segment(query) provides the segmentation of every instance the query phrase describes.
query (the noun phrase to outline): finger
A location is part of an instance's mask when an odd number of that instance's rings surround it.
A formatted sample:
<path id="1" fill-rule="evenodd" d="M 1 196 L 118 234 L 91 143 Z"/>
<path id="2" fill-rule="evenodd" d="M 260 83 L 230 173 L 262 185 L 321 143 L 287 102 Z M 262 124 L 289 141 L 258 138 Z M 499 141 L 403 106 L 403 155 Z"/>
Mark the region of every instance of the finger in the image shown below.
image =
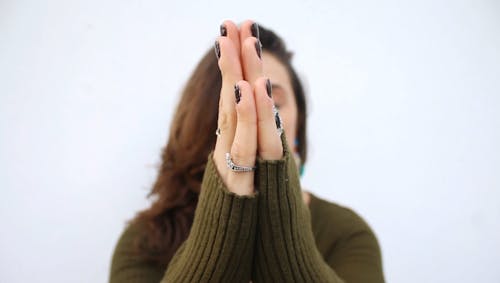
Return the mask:
<path id="1" fill-rule="evenodd" d="M 278 131 L 278 123 L 276 119 L 276 116 L 273 110 L 274 102 L 272 98 L 272 91 L 271 82 L 266 77 L 260 77 L 255 83 L 255 99 L 257 112 L 258 138 L 258 155 L 265 160 L 274 160 L 281 159 L 283 155 L 283 148 L 279 132 Z"/>
<path id="2" fill-rule="evenodd" d="M 259 29 L 258 24 L 254 22 L 251 20 L 246 20 L 241 24 L 240 29 L 240 42 L 244 42 L 246 38 L 250 37 L 254 37 L 258 39 L 260 39 Z"/>
<path id="3" fill-rule="evenodd" d="M 228 38 L 232 41 L 235 48 L 237 51 L 239 57 L 240 54 L 240 50 L 241 46 L 240 41 L 240 33 L 238 28 L 235 23 L 229 20 L 225 20 L 221 25 L 220 28 L 220 32 L 221 36 L 224 36 Z"/>
<path id="4" fill-rule="evenodd" d="M 239 52 L 239 48 L 236 47 L 234 42 L 229 37 L 221 36 L 216 39 L 215 45 L 215 51 L 218 58 L 218 62 L 219 68 L 221 72 L 223 83 L 227 82 L 231 84 L 231 88 L 233 88 L 234 84 L 238 81 L 243 79 L 243 75 L 240 61 Z"/>
<path id="5" fill-rule="evenodd" d="M 240 29 L 241 57 L 242 64 L 242 68 L 244 79 L 253 84 L 256 80 L 259 77 L 263 75 L 261 58 L 262 56 L 262 46 L 259 39 L 260 37 L 258 25 L 254 22 L 250 20 L 247 20 L 241 24 Z M 253 89 L 255 87 L 252 85 Z"/>
<path id="6" fill-rule="evenodd" d="M 234 45 L 232 40 L 227 37 L 222 36 L 217 38 L 215 45 L 215 52 L 218 57 L 218 63 L 222 78 L 222 83 L 219 102 L 218 128 L 221 132 L 218 136 L 214 152 L 214 158 L 219 171 L 223 177 L 227 169 L 223 165 L 225 164 L 224 153 L 229 152 L 233 141 L 236 124 L 235 99 L 234 92 L 234 84 L 242 79 L 242 72 L 238 51 Z"/>
<path id="7" fill-rule="evenodd" d="M 248 37 L 242 44 L 241 54 L 241 58 L 243 75 L 244 79 L 250 82 L 254 83 L 257 79 L 263 75 L 262 60 L 262 50 L 261 45 L 259 40 L 254 37 Z M 252 87 L 255 88 L 255 86 Z"/>
<path id="8" fill-rule="evenodd" d="M 248 82 L 244 81 L 236 83 L 235 90 L 237 121 L 236 131 L 230 153 L 232 160 L 235 164 L 240 166 L 251 167 L 255 166 L 257 146 L 257 117 L 253 92 Z M 229 169 L 228 176 L 228 188 L 238 194 L 244 195 L 252 194 L 254 190 L 254 172 L 235 172 Z"/>

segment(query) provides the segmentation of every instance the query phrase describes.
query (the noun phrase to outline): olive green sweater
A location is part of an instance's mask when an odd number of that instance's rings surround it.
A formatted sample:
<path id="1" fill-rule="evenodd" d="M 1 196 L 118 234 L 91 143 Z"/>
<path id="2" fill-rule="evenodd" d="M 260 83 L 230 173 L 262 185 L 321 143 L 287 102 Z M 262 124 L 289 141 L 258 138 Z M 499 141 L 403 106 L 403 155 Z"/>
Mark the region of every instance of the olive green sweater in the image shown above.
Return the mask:
<path id="1" fill-rule="evenodd" d="M 369 226 L 353 210 L 325 201 L 313 195 L 308 208 L 303 202 L 297 170 L 293 158 L 286 148 L 283 159 L 275 161 L 258 160 L 256 175 L 256 194 L 251 196 L 239 196 L 228 191 L 217 171 L 211 155 L 209 157 L 193 222 L 188 238 L 178 249 L 168 266 L 149 265 L 147 260 L 135 257 L 132 243 L 140 231 L 138 226 L 129 226 L 119 240 L 113 256 L 110 277 L 110 283 L 149 282 L 300 282 L 346 282 L 350 283 L 365 282 L 384 282 L 380 249 L 376 238 Z"/>

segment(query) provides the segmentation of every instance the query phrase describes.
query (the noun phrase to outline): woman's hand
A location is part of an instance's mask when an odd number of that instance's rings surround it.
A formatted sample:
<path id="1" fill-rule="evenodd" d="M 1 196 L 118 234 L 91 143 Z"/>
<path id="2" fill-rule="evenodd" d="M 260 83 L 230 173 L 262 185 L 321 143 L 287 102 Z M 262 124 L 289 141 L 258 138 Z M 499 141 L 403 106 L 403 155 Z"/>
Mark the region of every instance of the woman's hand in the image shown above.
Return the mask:
<path id="1" fill-rule="evenodd" d="M 236 172 L 227 167 L 226 153 L 230 153 L 231 160 L 238 166 L 249 167 L 254 167 L 257 155 L 266 160 L 280 159 L 284 155 L 280 137 L 278 133 L 273 108 L 274 103 L 271 97 L 271 84 L 268 78 L 264 77 L 262 69 L 262 51 L 260 42 L 258 38 L 258 26 L 251 21 L 245 21 L 239 29 L 232 21 L 225 21 L 221 26 L 221 36 L 217 38 L 215 45 L 215 51 L 218 57 L 218 63 L 222 76 L 222 85 L 219 104 L 218 129 L 218 136 L 214 152 L 214 161 L 223 180 L 230 191 L 240 195 L 250 195 L 254 193 L 254 172 Z"/>

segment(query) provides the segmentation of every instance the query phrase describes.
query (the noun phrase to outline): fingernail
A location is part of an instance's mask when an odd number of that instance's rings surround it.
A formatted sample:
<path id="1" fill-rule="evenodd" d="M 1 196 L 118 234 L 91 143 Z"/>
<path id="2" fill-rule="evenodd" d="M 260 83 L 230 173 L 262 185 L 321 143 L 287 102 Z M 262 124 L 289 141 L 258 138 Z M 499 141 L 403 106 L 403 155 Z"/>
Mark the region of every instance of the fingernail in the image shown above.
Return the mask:
<path id="1" fill-rule="evenodd" d="M 272 87 L 271 83 L 269 79 L 267 79 L 266 82 L 266 87 L 267 93 L 270 98 L 272 98 Z"/>
<path id="2" fill-rule="evenodd" d="M 237 105 L 240 102 L 241 98 L 241 92 L 240 88 L 238 84 L 235 84 L 234 89 L 236 101 Z"/>
<path id="3" fill-rule="evenodd" d="M 215 53 L 218 59 L 220 58 L 221 54 L 219 43 L 218 41 L 215 41 L 215 45 L 214 50 L 215 48 Z"/>
<path id="4" fill-rule="evenodd" d="M 256 39 L 260 39 L 260 35 L 259 28 L 257 23 L 253 23 L 251 26 L 251 32 L 252 36 L 258 38 Z"/>
<path id="5" fill-rule="evenodd" d="M 223 24 L 221 24 L 220 29 L 220 35 L 223 36 L 227 36 L 227 30 L 225 25 Z"/>
<path id="6" fill-rule="evenodd" d="M 262 48 L 261 44 L 259 40 L 258 39 L 255 43 L 255 46 L 257 54 L 259 58 L 260 60 L 261 58 Z"/>
<path id="7" fill-rule="evenodd" d="M 282 123 L 281 118 L 279 114 L 279 112 L 275 106 L 273 106 L 273 110 L 275 117 L 275 121 L 277 129 L 280 129 L 282 127 Z"/>

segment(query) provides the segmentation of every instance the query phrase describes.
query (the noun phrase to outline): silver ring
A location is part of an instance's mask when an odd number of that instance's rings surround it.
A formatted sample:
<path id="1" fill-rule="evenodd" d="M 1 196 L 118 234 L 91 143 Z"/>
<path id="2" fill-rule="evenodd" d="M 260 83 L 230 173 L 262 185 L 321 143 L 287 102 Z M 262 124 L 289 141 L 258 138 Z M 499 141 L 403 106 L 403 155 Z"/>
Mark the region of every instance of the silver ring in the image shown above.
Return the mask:
<path id="1" fill-rule="evenodd" d="M 221 135 L 221 131 L 220 128 L 217 128 L 215 134 L 217 135 L 215 136 L 220 136 Z"/>
<path id="2" fill-rule="evenodd" d="M 283 132 L 283 126 L 281 117 L 280 117 L 278 109 L 273 105 L 273 112 L 275 119 L 278 135 L 279 136 L 281 136 Z"/>
<path id="3" fill-rule="evenodd" d="M 235 165 L 231 158 L 230 153 L 226 153 L 225 156 L 228 168 L 235 172 L 250 172 L 255 170 L 256 168 L 255 166 L 251 167 Z"/>

